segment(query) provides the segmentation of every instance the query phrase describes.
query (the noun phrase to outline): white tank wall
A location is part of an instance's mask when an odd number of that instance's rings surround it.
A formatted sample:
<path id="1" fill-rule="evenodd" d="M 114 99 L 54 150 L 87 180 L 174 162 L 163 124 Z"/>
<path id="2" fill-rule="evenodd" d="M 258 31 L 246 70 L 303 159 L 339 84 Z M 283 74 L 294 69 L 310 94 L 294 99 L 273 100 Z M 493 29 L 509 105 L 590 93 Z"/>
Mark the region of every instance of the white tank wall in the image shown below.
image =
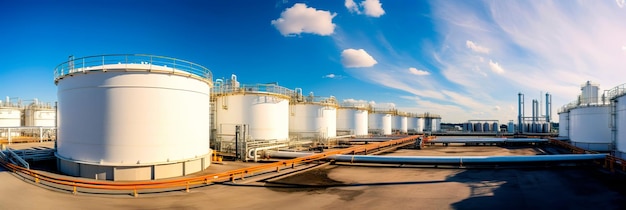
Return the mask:
<path id="1" fill-rule="evenodd" d="M 569 135 L 569 112 L 561 112 L 563 113 L 559 113 L 559 137 L 568 137 Z"/>
<path id="2" fill-rule="evenodd" d="M 25 111 L 25 126 L 55 126 L 56 115 L 55 110 L 42 110 L 30 109 Z"/>
<path id="3" fill-rule="evenodd" d="M 603 151 L 607 151 L 610 149 L 611 137 L 611 128 L 609 127 L 610 107 L 608 106 L 592 106 L 590 107 L 579 107 L 570 110 L 569 119 L 569 137 L 573 144 L 584 149 Z"/>
<path id="4" fill-rule="evenodd" d="M 392 130 L 396 130 L 402 133 L 407 133 L 408 127 L 408 119 L 406 116 L 398 115 L 392 115 Z"/>
<path id="5" fill-rule="evenodd" d="M 305 103 L 303 104 L 292 104 L 290 108 L 289 127 L 289 132 L 293 132 L 298 133 L 298 132 L 315 133 L 324 138 L 332 137 L 336 137 L 337 114 L 337 110 L 335 107 L 319 104 L 311 104 Z"/>
<path id="6" fill-rule="evenodd" d="M 58 81 L 58 103 L 59 123 L 58 127 L 57 156 L 62 159 L 104 165 L 127 165 L 134 166 L 146 164 L 172 162 L 200 157 L 210 153 L 209 142 L 210 112 L 210 85 L 195 78 L 164 73 L 150 73 L 146 71 L 124 72 L 93 72 L 66 77 Z"/>
<path id="7" fill-rule="evenodd" d="M 388 135 L 392 134 L 392 118 L 391 114 L 381 113 L 370 113 L 368 117 L 368 123 L 369 129 L 382 131 L 383 136 L 384 135 Z"/>
<path id="8" fill-rule="evenodd" d="M 418 118 L 414 117 L 407 117 L 407 130 L 409 130 L 416 131 L 417 129 L 417 124 Z"/>
<path id="9" fill-rule="evenodd" d="M 226 134 L 235 134 L 235 125 L 244 124 L 248 124 L 248 131 L 247 135 L 253 140 L 288 140 L 289 134 L 289 100 L 282 97 L 270 94 L 238 94 L 234 95 L 218 96 L 216 100 L 217 111 L 216 116 L 216 125 L 219 133 Z"/>
<path id="10" fill-rule="evenodd" d="M 0 127 L 20 127 L 21 125 L 21 110 L 16 108 L 12 108 L 8 107 L 9 108 L 0 108 Z"/>
<path id="11" fill-rule="evenodd" d="M 357 110 L 355 114 L 356 115 L 355 120 L 355 127 L 356 127 L 355 131 L 355 135 L 359 136 L 363 136 L 368 135 L 368 126 L 369 122 L 368 120 L 369 112 L 366 110 Z"/>
<path id="12" fill-rule="evenodd" d="M 435 132 L 442 130 L 441 129 L 441 119 L 437 118 L 433 118 L 435 119 L 432 119 L 432 131 Z"/>
<path id="13" fill-rule="evenodd" d="M 617 130 L 616 147 L 617 151 L 620 155 L 622 158 L 626 158 L 626 95 L 617 98 L 616 111 L 617 116 L 616 125 Z"/>
<path id="14" fill-rule="evenodd" d="M 337 130 L 346 130 L 351 131 L 354 135 L 356 128 L 356 115 L 357 109 L 344 108 L 341 108 L 337 109 L 337 120 L 336 122 Z"/>
<path id="15" fill-rule="evenodd" d="M 425 118 L 417 118 L 417 132 L 420 133 L 424 132 L 425 126 Z"/>

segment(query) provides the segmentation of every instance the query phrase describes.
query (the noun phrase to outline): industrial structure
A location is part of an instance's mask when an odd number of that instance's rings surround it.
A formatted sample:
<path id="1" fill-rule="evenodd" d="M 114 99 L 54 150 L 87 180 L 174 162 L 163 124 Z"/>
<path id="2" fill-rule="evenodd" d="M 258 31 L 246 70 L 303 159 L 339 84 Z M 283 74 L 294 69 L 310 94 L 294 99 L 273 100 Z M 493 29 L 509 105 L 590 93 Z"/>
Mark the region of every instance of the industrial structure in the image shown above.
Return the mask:
<path id="1" fill-rule="evenodd" d="M 38 142 L 51 140 L 55 140 L 56 126 L 56 108 L 49 103 L 45 103 L 41 102 L 37 99 L 29 100 L 24 100 L 17 98 L 12 98 L 7 96 L 5 100 L 0 102 L 0 142 L 9 144 L 17 142 Z"/>
<path id="2" fill-rule="evenodd" d="M 211 151 L 209 147 L 210 101 L 212 82 L 211 72 L 206 68 L 190 62 L 168 57 L 148 55 L 104 55 L 79 58 L 70 57 L 68 61 L 57 66 L 55 70 L 55 83 L 58 87 L 58 138 L 56 152 L 58 170 L 69 175 L 105 180 L 150 180 L 181 176 L 204 170 L 210 163 Z"/>
<path id="3" fill-rule="evenodd" d="M 581 86 L 581 93 L 574 102 L 565 105 L 559 109 L 559 136 L 563 139 L 569 139 L 573 145 L 584 149 L 598 151 L 612 151 L 614 147 L 612 139 L 613 127 L 611 122 L 613 117 L 612 110 L 615 104 L 613 103 L 603 94 L 602 98 L 599 97 L 599 85 L 588 81 Z M 613 97 L 618 97 L 617 94 Z"/>
<path id="4" fill-rule="evenodd" d="M 526 116 L 524 104 L 525 104 L 524 94 L 518 92 L 518 122 L 517 127 L 515 130 L 519 133 L 551 133 L 551 126 L 552 100 L 552 96 L 548 93 L 545 94 L 545 114 L 542 116 L 540 105 L 540 103 L 537 99 L 533 99 L 531 104 L 532 110 L 531 116 Z"/>
<path id="5" fill-rule="evenodd" d="M 291 136 L 295 135 L 299 138 L 304 138 L 325 139 L 337 137 L 337 113 L 338 101 L 333 97 L 324 97 L 314 96 L 313 91 L 307 96 L 302 96 L 302 89 L 297 88 L 295 94 L 290 104 L 289 127 L 289 131 Z"/>

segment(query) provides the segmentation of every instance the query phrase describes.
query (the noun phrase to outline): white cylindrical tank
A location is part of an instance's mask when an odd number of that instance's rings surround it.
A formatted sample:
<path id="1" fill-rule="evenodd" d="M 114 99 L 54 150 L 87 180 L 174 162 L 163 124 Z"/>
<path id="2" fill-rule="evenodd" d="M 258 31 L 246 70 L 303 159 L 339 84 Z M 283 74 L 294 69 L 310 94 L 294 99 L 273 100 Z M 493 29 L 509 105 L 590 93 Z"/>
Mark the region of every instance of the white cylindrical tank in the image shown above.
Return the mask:
<path id="1" fill-rule="evenodd" d="M 586 107 L 577 107 L 570 110 L 569 123 L 569 137 L 573 145 L 585 149 L 597 151 L 609 151 L 611 148 L 611 129 L 609 125 L 610 110 L 610 106 L 590 106 Z"/>
<path id="2" fill-rule="evenodd" d="M 220 134 L 235 134 L 235 126 L 246 124 L 249 132 L 246 135 L 252 140 L 270 140 L 287 141 L 289 137 L 289 97 L 285 95 L 274 94 L 267 92 L 248 92 L 244 93 L 234 93 L 216 96 L 216 128 Z"/>
<path id="3" fill-rule="evenodd" d="M 559 137 L 569 137 L 569 111 L 565 112 L 563 112 L 559 113 Z"/>
<path id="4" fill-rule="evenodd" d="M 408 127 L 408 120 L 407 116 L 398 114 L 396 115 L 392 115 L 392 131 L 396 131 L 402 133 L 407 133 Z"/>
<path id="5" fill-rule="evenodd" d="M 419 133 L 423 133 L 425 128 L 425 118 L 419 117 L 417 119 L 417 132 Z"/>
<path id="6" fill-rule="evenodd" d="M 56 111 L 51 107 L 31 106 L 25 110 L 24 120 L 25 122 L 25 126 L 30 127 L 51 127 L 55 126 L 56 115 Z"/>
<path id="7" fill-rule="evenodd" d="M 16 107 L 0 107 L 0 127 L 20 127 L 21 125 L 21 113 L 22 113 L 21 109 L 20 109 Z"/>
<path id="8" fill-rule="evenodd" d="M 367 110 L 350 107 L 341 107 L 337 109 L 337 120 L 336 125 L 338 131 L 350 131 L 352 135 L 363 136 L 368 134 L 368 112 Z"/>
<path id="9" fill-rule="evenodd" d="M 378 131 L 383 132 L 380 134 L 387 135 L 391 135 L 392 133 L 392 118 L 391 114 L 382 112 L 373 112 L 375 113 L 370 113 L 368 116 L 368 125 L 370 130 Z"/>
<path id="10" fill-rule="evenodd" d="M 626 95 L 623 95 L 619 97 L 618 96 L 616 102 L 616 118 L 617 116 L 616 125 L 617 130 L 616 137 L 616 155 L 623 159 L 626 159 Z"/>
<path id="11" fill-rule="evenodd" d="M 289 132 L 294 133 L 300 133 L 304 135 L 314 135 L 323 138 L 327 138 L 336 137 L 336 123 L 337 113 L 336 104 L 310 103 L 297 103 L 295 104 L 291 104 L 290 111 L 291 113 L 289 119 Z"/>
<path id="12" fill-rule="evenodd" d="M 441 129 L 441 118 L 434 118 L 432 121 L 433 128 L 432 129 L 433 132 L 439 132 Z"/>
<path id="13" fill-rule="evenodd" d="M 491 130 L 491 126 L 489 122 L 485 122 L 484 124 L 483 122 L 483 132 L 490 132 Z"/>
<path id="14" fill-rule="evenodd" d="M 515 126 L 514 122 L 510 121 L 507 125 L 507 132 L 510 133 L 515 133 Z"/>
<path id="15" fill-rule="evenodd" d="M 407 118 L 407 131 L 416 132 L 417 130 L 418 118 L 416 117 L 410 116 L 408 117 Z"/>
<path id="16" fill-rule="evenodd" d="M 71 57 L 69 61 L 57 66 L 55 73 L 55 82 L 58 86 L 58 111 L 59 115 L 57 153 L 59 170 L 69 175 L 108 180 L 143 180 L 158 179 L 185 175 L 203 170 L 210 165 L 211 151 L 209 145 L 211 75 L 209 70 L 196 64 L 181 60 L 159 56 L 141 55 L 113 55 L 109 56 L 97 56 L 75 59 Z"/>

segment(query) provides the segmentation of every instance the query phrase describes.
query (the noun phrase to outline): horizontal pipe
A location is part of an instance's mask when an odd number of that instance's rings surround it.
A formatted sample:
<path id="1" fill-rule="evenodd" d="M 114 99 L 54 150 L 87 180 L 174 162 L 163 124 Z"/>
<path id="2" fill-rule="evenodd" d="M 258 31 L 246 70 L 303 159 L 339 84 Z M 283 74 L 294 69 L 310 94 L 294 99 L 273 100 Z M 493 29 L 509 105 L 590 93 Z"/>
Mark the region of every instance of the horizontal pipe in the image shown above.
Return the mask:
<path id="1" fill-rule="evenodd" d="M 541 162 L 582 161 L 602 159 L 606 158 L 606 154 L 563 154 L 561 155 L 541 155 L 519 156 L 383 156 L 361 155 L 334 155 L 326 158 L 326 160 L 330 160 L 340 162 L 369 163 L 398 164 L 414 164 L 418 165 L 423 164 L 477 164 L 504 163 L 526 163 Z M 302 157 L 315 154 L 316 153 L 296 152 L 288 152 L 274 151 L 266 154 L 266 156 L 272 158 L 293 158 Z"/>

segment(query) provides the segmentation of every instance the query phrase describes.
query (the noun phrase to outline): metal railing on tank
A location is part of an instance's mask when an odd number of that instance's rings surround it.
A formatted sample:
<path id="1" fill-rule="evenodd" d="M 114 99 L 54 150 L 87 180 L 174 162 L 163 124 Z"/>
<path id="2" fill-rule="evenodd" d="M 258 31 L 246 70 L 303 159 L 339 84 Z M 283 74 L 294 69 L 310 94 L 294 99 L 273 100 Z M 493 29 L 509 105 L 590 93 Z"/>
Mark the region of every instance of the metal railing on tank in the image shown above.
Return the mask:
<path id="1" fill-rule="evenodd" d="M 212 72 L 207 68 L 202 66 L 188 61 L 164 56 L 141 54 L 111 54 L 109 55 L 100 55 L 77 58 L 70 56 L 67 61 L 60 64 L 55 68 L 54 75 L 55 82 L 56 82 L 66 76 L 76 73 L 85 73 L 91 71 L 105 71 L 108 69 L 134 69 L 132 68 L 143 69 L 147 65 L 149 70 L 168 71 L 175 73 L 185 72 L 211 82 L 212 78 Z"/>
<path id="2" fill-rule="evenodd" d="M 222 94 L 228 94 L 239 93 L 243 94 L 250 93 L 268 93 L 282 95 L 287 96 L 291 96 L 295 93 L 293 90 L 274 84 L 245 84 L 238 87 L 228 86 L 230 85 L 218 86 L 214 87 L 213 92 L 215 94 L 221 95 Z"/>
<path id="3" fill-rule="evenodd" d="M 626 95 L 626 83 L 617 86 L 609 90 L 607 90 L 606 94 L 606 98 L 610 99 L 611 100 L 621 96 Z"/>

